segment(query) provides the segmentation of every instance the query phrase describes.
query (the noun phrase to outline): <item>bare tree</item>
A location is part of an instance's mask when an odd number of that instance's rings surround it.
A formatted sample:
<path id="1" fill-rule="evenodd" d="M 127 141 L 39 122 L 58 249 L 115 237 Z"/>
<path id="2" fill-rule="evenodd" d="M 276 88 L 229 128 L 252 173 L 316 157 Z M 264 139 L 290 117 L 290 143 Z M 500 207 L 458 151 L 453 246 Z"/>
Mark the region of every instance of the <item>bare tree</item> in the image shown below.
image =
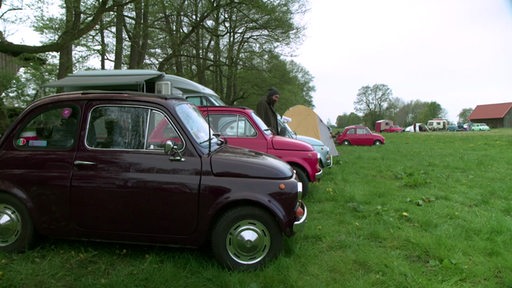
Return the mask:
<path id="1" fill-rule="evenodd" d="M 375 84 L 372 86 L 366 85 L 359 89 L 356 99 L 354 102 L 354 110 L 362 115 L 366 125 L 371 125 L 376 121 L 383 117 L 384 112 L 387 105 L 391 100 L 392 95 L 392 91 L 387 85 L 383 84 Z"/>

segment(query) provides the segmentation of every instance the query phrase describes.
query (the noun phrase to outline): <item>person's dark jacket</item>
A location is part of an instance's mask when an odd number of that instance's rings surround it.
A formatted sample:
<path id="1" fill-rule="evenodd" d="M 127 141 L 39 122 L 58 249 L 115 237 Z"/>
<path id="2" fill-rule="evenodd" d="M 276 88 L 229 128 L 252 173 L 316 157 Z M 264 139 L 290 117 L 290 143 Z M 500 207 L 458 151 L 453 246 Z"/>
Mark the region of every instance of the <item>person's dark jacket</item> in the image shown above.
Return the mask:
<path id="1" fill-rule="evenodd" d="M 258 103 L 256 107 L 256 113 L 272 131 L 275 135 L 280 135 L 278 134 L 279 128 L 278 130 L 277 114 L 274 109 L 273 106 L 273 101 L 272 96 L 263 96 L 261 100 Z"/>

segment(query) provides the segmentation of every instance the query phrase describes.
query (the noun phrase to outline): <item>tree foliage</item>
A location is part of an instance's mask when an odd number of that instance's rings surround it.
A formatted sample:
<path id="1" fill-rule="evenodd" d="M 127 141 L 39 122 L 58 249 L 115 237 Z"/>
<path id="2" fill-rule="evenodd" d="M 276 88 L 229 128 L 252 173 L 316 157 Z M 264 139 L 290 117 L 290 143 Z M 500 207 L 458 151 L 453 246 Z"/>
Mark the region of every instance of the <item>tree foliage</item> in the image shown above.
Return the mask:
<path id="1" fill-rule="evenodd" d="M 465 108 L 461 110 L 461 111 L 458 115 L 458 122 L 460 123 L 464 123 L 469 122 L 469 117 L 473 111 L 473 108 Z"/>
<path id="2" fill-rule="evenodd" d="M 350 125 L 356 125 L 364 123 L 362 117 L 357 114 L 353 112 L 349 114 L 345 113 L 341 115 L 338 116 L 336 120 L 336 127 L 341 128 L 343 128 Z"/>
<path id="3" fill-rule="evenodd" d="M 383 84 L 375 84 L 371 86 L 367 85 L 359 89 L 356 99 L 354 102 L 354 110 L 362 115 L 364 122 L 368 125 L 382 118 L 383 118 L 385 109 L 390 101 L 391 101 L 392 91 L 387 85 Z"/>
<path id="4" fill-rule="evenodd" d="M 425 102 L 417 100 L 407 102 L 397 97 L 392 97 L 392 91 L 386 84 L 376 84 L 372 86 L 366 85 L 359 89 L 356 100 L 354 103 L 354 110 L 360 114 L 348 115 L 344 114 L 337 117 L 336 125 L 341 128 L 350 125 L 362 123 L 372 128 L 376 120 L 388 119 L 403 127 L 408 126 L 414 123 L 425 123 L 429 120 L 435 118 L 442 118 L 446 117 L 446 112 L 438 102 Z M 360 117 L 359 121 L 355 116 Z"/>
<path id="5" fill-rule="evenodd" d="M 64 0 L 56 5 L 49 5 L 60 11 L 48 11 L 48 1 L 30 0 L 21 9 L 33 8 L 34 17 L 33 29 L 43 36 L 43 43 L 36 45 L 14 43 L 0 37 L 0 52 L 17 57 L 28 54 L 42 57 L 59 68 L 53 77 L 61 78 L 77 70 L 93 68 L 138 69 L 153 69 L 188 78 L 215 90 L 227 104 L 254 104 L 269 86 L 274 86 L 280 90 L 283 99 L 277 108 L 283 111 L 294 104 L 302 104 L 312 107 L 313 79 L 309 72 L 297 63 L 285 59 L 292 54 L 297 44 L 301 44 L 304 27 L 295 20 L 307 10 L 307 0 L 281 0 L 275 1 L 253 0 L 88 0 Z M 59 56 L 52 59 L 51 54 Z"/>
<path id="6" fill-rule="evenodd" d="M 408 126 L 414 123 L 425 123 L 429 120 L 436 118 L 445 118 L 446 113 L 439 103 L 435 102 L 425 102 L 418 100 L 414 100 L 406 103 L 402 102 L 398 107 L 399 107 L 394 114 L 388 114 L 386 118 L 392 120 L 397 124 L 401 126 Z"/>

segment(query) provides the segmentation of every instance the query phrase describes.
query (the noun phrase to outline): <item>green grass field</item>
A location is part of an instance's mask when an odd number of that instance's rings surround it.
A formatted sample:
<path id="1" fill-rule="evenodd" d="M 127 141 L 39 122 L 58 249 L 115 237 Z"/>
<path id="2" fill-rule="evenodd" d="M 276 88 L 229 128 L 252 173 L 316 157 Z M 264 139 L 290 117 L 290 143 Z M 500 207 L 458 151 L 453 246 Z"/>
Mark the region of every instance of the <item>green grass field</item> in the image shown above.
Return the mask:
<path id="1" fill-rule="evenodd" d="M 0 287 L 296 287 L 512 287 L 512 200 L 512 182 L 509 178 L 512 165 L 512 129 L 496 129 L 489 132 L 442 132 L 385 134 L 387 144 L 377 147 L 338 146 L 341 156 L 336 158 L 334 167 L 325 170 L 322 180 L 312 185 L 306 201 L 309 213 L 306 229 L 300 234 L 286 241 L 286 248 L 282 256 L 260 271 L 239 273 L 226 271 L 218 265 L 208 251 L 159 247 L 67 241 L 43 240 L 35 249 L 23 254 L 0 254 Z"/>

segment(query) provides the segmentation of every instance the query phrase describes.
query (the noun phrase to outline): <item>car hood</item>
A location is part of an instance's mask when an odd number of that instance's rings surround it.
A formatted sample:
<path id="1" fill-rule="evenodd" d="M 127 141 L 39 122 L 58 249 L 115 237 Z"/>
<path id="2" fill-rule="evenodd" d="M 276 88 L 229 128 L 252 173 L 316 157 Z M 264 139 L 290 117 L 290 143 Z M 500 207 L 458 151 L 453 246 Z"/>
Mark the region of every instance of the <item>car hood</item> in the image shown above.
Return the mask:
<path id="1" fill-rule="evenodd" d="M 314 146 L 324 146 L 324 143 L 321 141 L 315 138 L 303 135 L 297 135 L 297 137 L 296 139 L 307 143 Z"/>
<path id="2" fill-rule="evenodd" d="M 298 140 L 280 136 L 272 136 L 271 139 L 272 147 L 276 150 L 284 150 L 305 151 L 312 151 L 313 149 L 311 145 L 305 142 Z"/>
<path id="3" fill-rule="evenodd" d="M 215 152 L 210 159 L 212 172 L 215 176 L 224 177 L 256 178 L 279 179 L 290 179 L 293 175 L 293 170 L 290 165 L 274 156 L 252 150 L 226 145 Z M 244 161 L 240 161 L 240 159 L 244 159 Z"/>

